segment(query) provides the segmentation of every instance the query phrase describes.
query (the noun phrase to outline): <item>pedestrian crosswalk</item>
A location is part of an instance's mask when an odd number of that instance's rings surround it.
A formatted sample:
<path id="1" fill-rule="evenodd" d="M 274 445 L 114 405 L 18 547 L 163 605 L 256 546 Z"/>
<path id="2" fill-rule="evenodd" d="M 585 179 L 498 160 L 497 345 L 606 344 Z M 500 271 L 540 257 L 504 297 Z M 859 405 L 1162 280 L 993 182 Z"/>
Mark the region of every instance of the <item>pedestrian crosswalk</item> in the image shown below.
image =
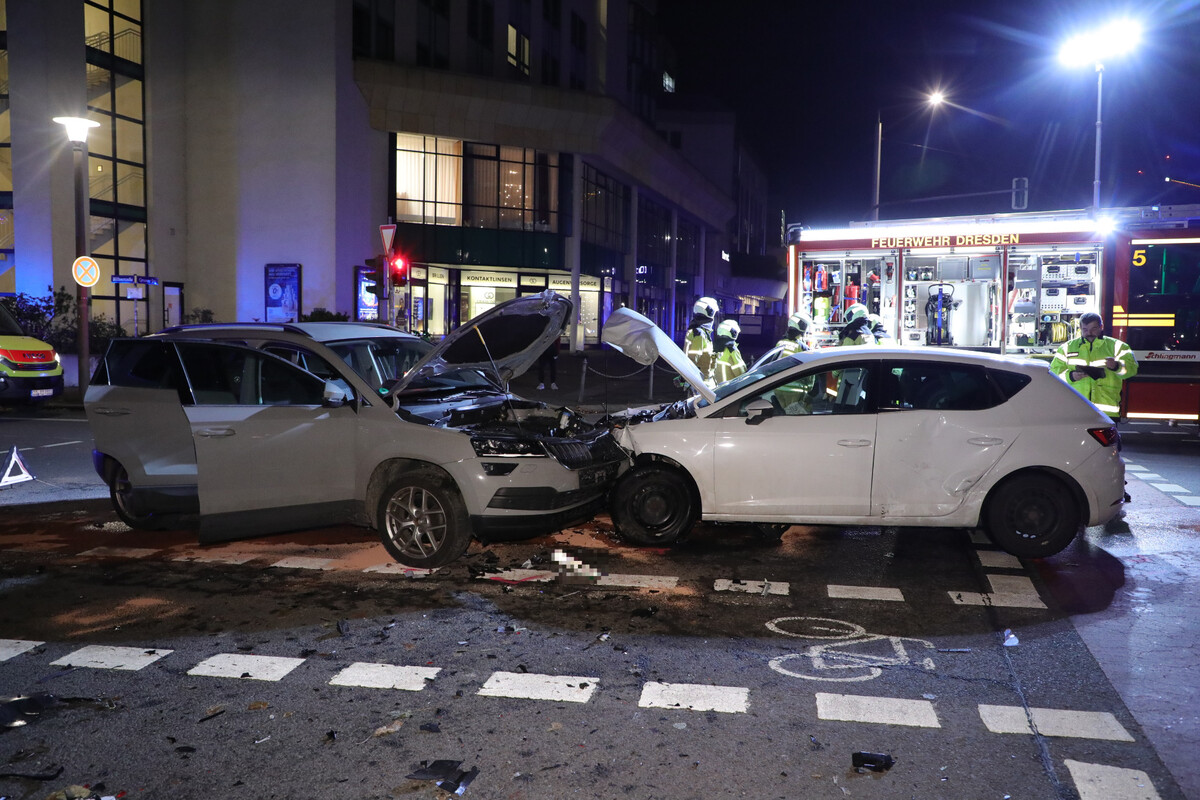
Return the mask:
<path id="1" fill-rule="evenodd" d="M 1000 735 L 1034 735 L 1129 743 L 1136 741 L 1112 713 L 1100 711 L 978 704 L 974 710 L 985 731 Z M 961 708 L 942 709 L 931 699 L 814 692 L 811 697 L 816 719 L 871 725 L 941 728 L 946 714 L 963 713 Z M 769 707 L 777 701 L 768 689 L 704 684 L 648 681 L 641 684 L 637 707 L 684 713 L 748 714 L 754 706 Z M 608 682 L 600 675 L 568 675 L 494 671 L 476 688 L 476 696 L 504 701 L 589 704 L 603 693 Z M 386 691 L 421 692 L 436 684 L 443 669 L 437 666 L 356 662 L 340 669 L 327 680 L 328 685 Z M 1072 761 L 1066 763 L 1083 800 L 1155 800 L 1159 797 L 1146 773 L 1102 764 Z M 308 659 L 241 653 L 216 653 L 202 659 L 185 672 L 190 676 L 227 680 L 284 681 Z M 47 663 L 51 666 L 137 672 L 180 656 L 173 649 L 85 645 Z M 0 670 L 9 661 L 32 661 L 56 646 L 41 641 L 0 639 Z"/>

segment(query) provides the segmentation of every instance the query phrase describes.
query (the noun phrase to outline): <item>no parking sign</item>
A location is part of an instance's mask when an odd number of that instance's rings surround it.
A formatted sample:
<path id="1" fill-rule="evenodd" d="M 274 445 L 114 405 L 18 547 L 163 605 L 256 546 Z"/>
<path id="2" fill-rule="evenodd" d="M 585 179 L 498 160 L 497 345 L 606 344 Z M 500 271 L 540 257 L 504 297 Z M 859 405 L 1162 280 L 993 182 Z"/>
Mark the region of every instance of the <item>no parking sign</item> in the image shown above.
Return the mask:
<path id="1" fill-rule="evenodd" d="M 83 287 L 88 288 L 95 286 L 99 282 L 100 272 L 98 263 L 92 258 L 88 256 L 81 256 L 76 258 L 72 265 L 72 275 L 77 284 Z"/>

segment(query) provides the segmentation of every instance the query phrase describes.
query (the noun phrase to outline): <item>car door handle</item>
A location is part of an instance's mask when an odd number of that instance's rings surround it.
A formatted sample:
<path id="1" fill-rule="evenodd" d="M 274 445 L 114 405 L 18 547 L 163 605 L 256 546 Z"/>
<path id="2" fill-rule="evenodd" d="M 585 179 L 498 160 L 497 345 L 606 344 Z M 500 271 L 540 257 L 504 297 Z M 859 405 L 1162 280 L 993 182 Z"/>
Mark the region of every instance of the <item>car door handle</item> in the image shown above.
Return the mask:
<path id="1" fill-rule="evenodd" d="M 860 439 L 856 440 L 847 439 L 837 440 L 837 445 L 845 447 L 866 447 L 872 444 L 871 440 Z"/>
<path id="2" fill-rule="evenodd" d="M 98 407 L 94 410 L 96 414 L 104 416 L 113 417 L 127 415 L 131 413 L 130 409 L 122 408 L 102 407 Z"/>
<path id="3" fill-rule="evenodd" d="M 967 440 L 971 444 L 984 447 L 1002 444 L 1004 440 L 999 438 L 987 437 L 974 437 Z"/>
<path id="4" fill-rule="evenodd" d="M 196 435 L 207 438 L 215 438 L 226 437 L 235 435 L 235 430 L 228 428 L 208 428 L 204 429 L 199 429 L 196 433 Z"/>

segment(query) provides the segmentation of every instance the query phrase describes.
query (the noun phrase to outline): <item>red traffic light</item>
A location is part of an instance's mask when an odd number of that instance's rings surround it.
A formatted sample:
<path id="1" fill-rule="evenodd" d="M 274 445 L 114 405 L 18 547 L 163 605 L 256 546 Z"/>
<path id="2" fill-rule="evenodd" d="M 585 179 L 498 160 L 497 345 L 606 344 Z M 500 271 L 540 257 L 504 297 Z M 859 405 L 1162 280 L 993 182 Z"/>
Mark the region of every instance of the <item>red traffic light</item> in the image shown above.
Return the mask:
<path id="1" fill-rule="evenodd" d="M 395 285 L 404 285 L 408 278 L 408 273 L 409 265 L 407 260 L 404 256 L 397 254 L 392 254 L 389 260 L 393 281 Z"/>

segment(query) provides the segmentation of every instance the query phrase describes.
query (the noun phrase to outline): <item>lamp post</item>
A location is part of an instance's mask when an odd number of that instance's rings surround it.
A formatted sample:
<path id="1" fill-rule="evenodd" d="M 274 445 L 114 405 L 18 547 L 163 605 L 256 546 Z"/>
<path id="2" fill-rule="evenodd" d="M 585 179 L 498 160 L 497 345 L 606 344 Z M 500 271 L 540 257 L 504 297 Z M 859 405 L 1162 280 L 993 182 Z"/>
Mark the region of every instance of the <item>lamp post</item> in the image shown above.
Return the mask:
<path id="1" fill-rule="evenodd" d="M 879 218 L 881 171 L 882 133 L 883 129 L 881 112 L 877 110 L 877 118 L 874 157 L 873 192 L 871 208 L 871 219 L 876 222 Z M 933 92 L 927 96 L 926 101 L 930 107 L 935 107 L 941 104 L 945 99 L 942 92 Z"/>
<path id="2" fill-rule="evenodd" d="M 1094 31 L 1075 36 L 1065 42 L 1059 52 L 1059 62 L 1068 67 L 1076 67 L 1093 63 L 1097 77 L 1096 127 L 1092 210 L 1094 214 L 1100 210 L 1102 103 L 1102 92 L 1104 61 L 1130 52 L 1137 46 L 1141 36 L 1141 25 L 1133 20 L 1120 19 Z"/>
<path id="3" fill-rule="evenodd" d="M 80 117 L 56 117 L 52 120 L 64 126 L 73 149 L 74 169 L 76 258 L 89 255 L 89 189 L 87 177 L 87 137 L 90 128 L 99 126 L 100 122 Z M 89 309 L 89 289 L 77 282 L 78 346 L 78 386 L 82 398 L 90 378 Z"/>

